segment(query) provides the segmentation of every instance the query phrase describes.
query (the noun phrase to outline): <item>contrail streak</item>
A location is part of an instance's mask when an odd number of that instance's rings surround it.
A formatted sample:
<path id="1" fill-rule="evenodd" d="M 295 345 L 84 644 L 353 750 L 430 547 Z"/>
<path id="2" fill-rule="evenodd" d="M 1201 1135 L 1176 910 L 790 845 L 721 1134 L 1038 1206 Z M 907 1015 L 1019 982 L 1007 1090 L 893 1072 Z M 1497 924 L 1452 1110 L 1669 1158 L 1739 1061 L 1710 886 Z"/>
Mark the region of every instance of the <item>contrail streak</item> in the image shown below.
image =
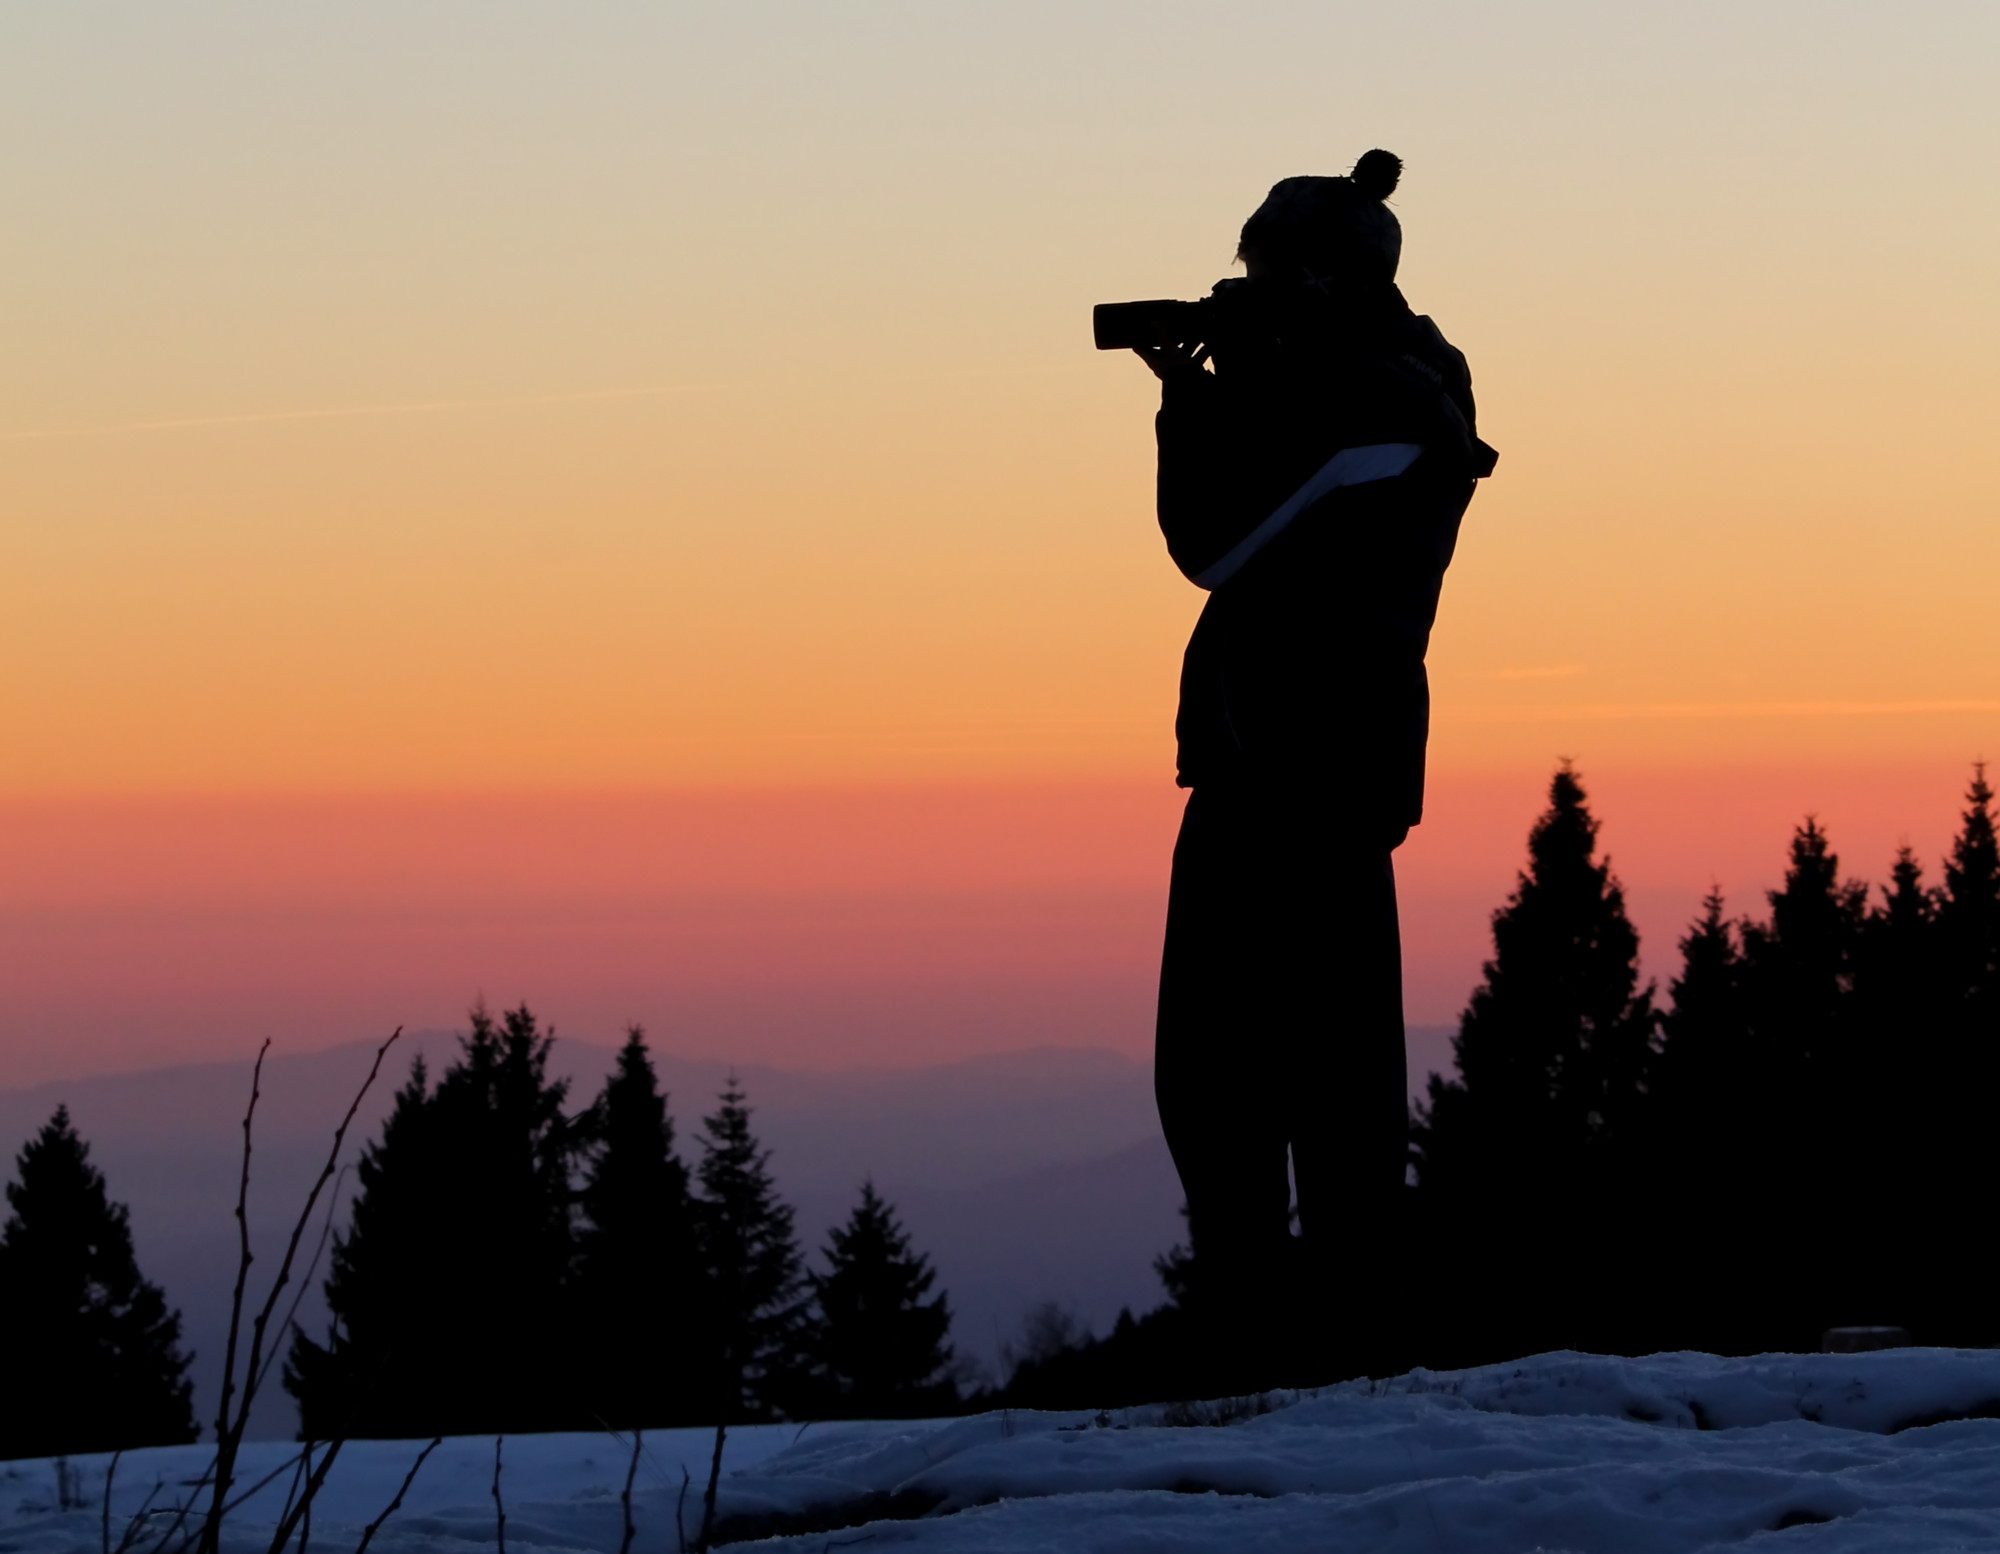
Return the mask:
<path id="1" fill-rule="evenodd" d="M 1933 699 L 1929 700 L 1816 700 L 1689 703 L 1587 704 L 1570 706 L 1510 707 L 1458 706 L 1444 709 L 1451 717 L 1474 723 L 1772 718 L 1861 717 L 1949 713 L 2000 713 L 2000 699 Z"/>
<path id="2" fill-rule="evenodd" d="M 713 384 L 688 384 L 542 395 L 436 400 L 230 414 L 1 432 L 0 441 L 9 442 L 264 423 L 430 413 L 467 409 L 516 407 L 636 399 L 694 392 L 718 386 Z"/>
<path id="3" fill-rule="evenodd" d="M 0 431 L 0 443 L 74 438 L 131 433 L 328 419 L 355 418 L 446 412 L 455 410 L 553 405 L 638 399 L 751 386 L 739 380 L 536 395 L 450 399 L 169 418 L 63 427 Z M 965 370 L 925 375 L 924 382 L 1001 378 L 1082 371 L 1093 363 L 1062 363 Z M 909 375 L 894 375 L 888 382 L 916 381 Z M 788 377 L 771 381 L 812 381 Z"/>

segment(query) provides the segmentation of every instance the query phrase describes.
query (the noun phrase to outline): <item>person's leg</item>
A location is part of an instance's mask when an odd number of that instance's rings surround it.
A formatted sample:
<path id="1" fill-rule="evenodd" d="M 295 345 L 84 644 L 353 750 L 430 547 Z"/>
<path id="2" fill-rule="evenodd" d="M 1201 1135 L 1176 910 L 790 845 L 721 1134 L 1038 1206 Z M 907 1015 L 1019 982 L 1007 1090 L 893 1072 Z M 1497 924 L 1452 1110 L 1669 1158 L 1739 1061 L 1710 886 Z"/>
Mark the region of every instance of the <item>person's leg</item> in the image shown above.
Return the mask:
<path id="1" fill-rule="evenodd" d="M 1406 1068 L 1399 929 L 1390 854 L 1336 838 L 1327 842 L 1312 869 L 1319 904 L 1299 914 L 1301 927 L 1318 942 L 1295 944 L 1292 963 L 1298 972 L 1285 1095 L 1307 1269 L 1305 1326 L 1316 1337 L 1317 1363 L 1331 1372 L 1395 1364 L 1402 1275 L 1401 1219 L 1407 1148 Z"/>
<path id="2" fill-rule="evenodd" d="M 1286 1140 L 1276 1092 L 1272 955 L 1274 926 L 1267 882 L 1271 864 L 1257 796 L 1238 789 L 1202 789 L 1190 796 L 1175 853 L 1163 958 L 1156 1041 L 1155 1089 L 1164 1132 L 1186 1193 L 1195 1263 L 1197 1318 L 1212 1351 L 1206 1383 L 1228 1391 L 1267 1383 L 1290 1247 Z"/>

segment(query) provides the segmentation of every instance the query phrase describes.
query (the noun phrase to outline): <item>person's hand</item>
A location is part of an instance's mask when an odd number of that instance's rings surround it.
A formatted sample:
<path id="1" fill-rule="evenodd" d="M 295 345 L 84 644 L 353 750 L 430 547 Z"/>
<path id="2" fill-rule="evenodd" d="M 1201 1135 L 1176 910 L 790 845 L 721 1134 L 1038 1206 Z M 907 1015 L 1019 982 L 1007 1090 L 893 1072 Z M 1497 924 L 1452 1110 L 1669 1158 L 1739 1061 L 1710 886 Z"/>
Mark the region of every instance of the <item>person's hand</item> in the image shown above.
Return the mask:
<path id="1" fill-rule="evenodd" d="M 1133 346 L 1133 351 L 1160 380 L 1164 381 L 1202 370 L 1211 353 L 1209 346 L 1202 344 L 1161 344 L 1150 346 Z"/>

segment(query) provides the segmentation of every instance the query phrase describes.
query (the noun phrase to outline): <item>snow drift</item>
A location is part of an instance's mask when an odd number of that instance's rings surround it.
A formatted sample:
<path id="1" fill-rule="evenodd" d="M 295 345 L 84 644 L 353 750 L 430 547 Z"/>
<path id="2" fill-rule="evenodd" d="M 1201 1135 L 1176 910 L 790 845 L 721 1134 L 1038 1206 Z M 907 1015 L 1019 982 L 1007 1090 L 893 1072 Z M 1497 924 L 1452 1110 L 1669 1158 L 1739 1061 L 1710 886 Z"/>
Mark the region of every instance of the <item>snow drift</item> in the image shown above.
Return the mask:
<path id="1" fill-rule="evenodd" d="M 1533 1550 L 1642 1554 L 1737 1548 L 1793 1551 L 1942 1550 L 2000 1545 L 2000 1352 L 1909 1349 L 1858 1355 L 1660 1356 L 1631 1360 L 1564 1352 L 1455 1373 L 1428 1372 L 1297 1393 L 1089 1414 L 1003 1412 L 945 1421 L 753 1427 L 732 1432 L 718 1504 L 721 1534 L 775 1550 L 884 1545 L 942 1554 L 1152 1550 L 1359 1551 L 1381 1554 L 1515 1554 Z M 503 1478 L 509 1551 L 618 1550 L 628 1450 L 608 1434 L 508 1438 Z M 374 1547 L 389 1553 L 494 1546 L 493 1439 L 468 1437 L 440 1448 Z M 74 1463 L 73 1509 L 55 1505 L 56 1469 L 47 1461 L 0 1465 L 0 1552 L 63 1554 L 100 1548 L 104 1460 Z M 692 1543 L 711 1436 L 686 1429 L 647 1437 L 633 1496 L 637 1550 L 675 1550 L 677 1505 Z M 348 1549 L 393 1494 L 417 1448 L 406 1442 L 349 1445 L 314 1516 L 314 1545 Z M 206 1458 L 200 1447 L 127 1454 L 110 1498 L 114 1538 L 149 1490 L 196 1476 Z M 283 1482 L 243 1505 L 227 1548 L 264 1549 Z M 282 1462 L 286 1448 L 267 1442 L 244 1450 L 248 1479 Z"/>

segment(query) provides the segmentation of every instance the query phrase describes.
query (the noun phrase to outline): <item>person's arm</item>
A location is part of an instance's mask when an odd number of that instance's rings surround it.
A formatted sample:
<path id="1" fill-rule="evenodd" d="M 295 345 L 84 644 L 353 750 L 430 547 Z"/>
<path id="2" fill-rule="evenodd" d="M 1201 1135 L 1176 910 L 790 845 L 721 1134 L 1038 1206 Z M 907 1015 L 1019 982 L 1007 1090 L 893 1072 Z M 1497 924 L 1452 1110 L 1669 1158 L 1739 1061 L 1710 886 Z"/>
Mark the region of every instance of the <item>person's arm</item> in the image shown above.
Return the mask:
<path id="1" fill-rule="evenodd" d="M 1148 359 L 1162 380 L 1162 404 L 1155 423 L 1158 448 L 1157 515 L 1170 555 L 1186 577 L 1205 588 L 1217 585 L 1210 571 L 1246 539 L 1293 490 L 1301 476 L 1297 449 L 1279 447 L 1270 406 L 1252 405 L 1241 384 L 1202 369 L 1205 353 L 1181 352 L 1163 363 L 1158 353 Z"/>

